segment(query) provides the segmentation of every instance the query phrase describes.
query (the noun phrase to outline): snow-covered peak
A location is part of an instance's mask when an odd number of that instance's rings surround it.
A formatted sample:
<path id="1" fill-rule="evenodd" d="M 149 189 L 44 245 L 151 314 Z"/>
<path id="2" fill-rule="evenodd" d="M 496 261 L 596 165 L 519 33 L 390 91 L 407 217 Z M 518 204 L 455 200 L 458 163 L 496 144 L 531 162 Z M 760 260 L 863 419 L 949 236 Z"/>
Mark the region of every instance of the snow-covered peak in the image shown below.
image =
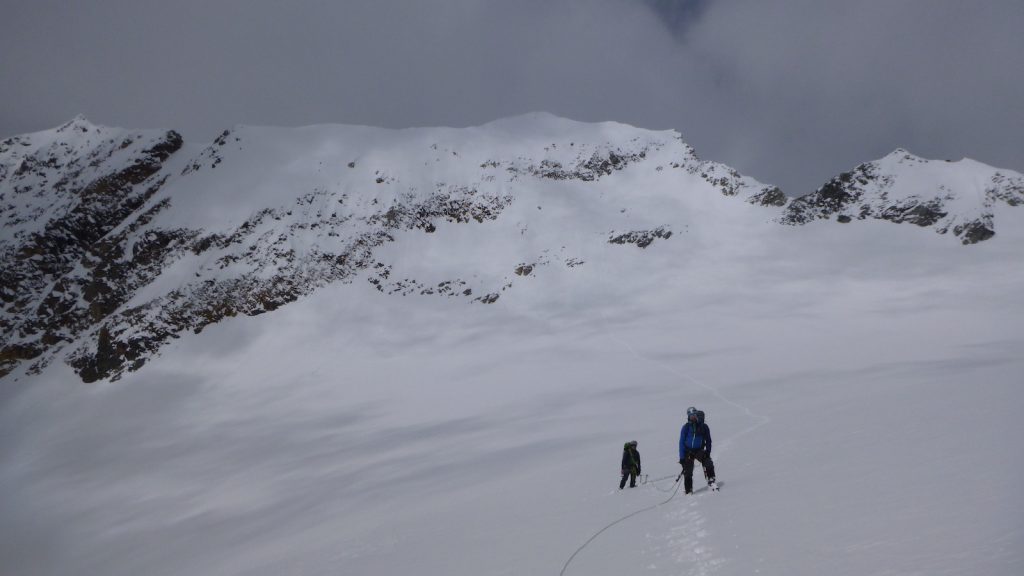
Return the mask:
<path id="1" fill-rule="evenodd" d="M 800 224 L 817 219 L 835 218 L 841 222 L 871 218 L 910 223 L 932 228 L 942 235 L 950 231 L 966 245 L 987 239 L 995 234 L 995 210 L 1000 203 L 1014 206 L 1024 202 L 1024 176 L 1014 171 L 1000 169 L 969 159 L 957 161 L 931 160 L 917 156 L 899 147 L 891 153 L 875 161 L 862 164 L 849 172 L 839 175 L 813 193 L 796 199 L 790 205 L 782 220 L 787 223 Z"/>
<path id="2" fill-rule="evenodd" d="M 108 377 L 140 365 L 177 332 L 202 328 L 236 314 L 255 315 L 278 308 L 328 284 L 364 278 L 384 293 L 438 293 L 491 304 L 526 276 L 536 277 L 545 266 L 566 275 L 583 264 L 596 247 L 626 245 L 644 248 L 687 233 L 695 246 L 766 219 L 763 207 L 744 204 L 777 204 L 782 193 L 717 163 L 701 161 L 675 131 L 650 131 L 614 122 L 582 123 L 536 112 L 475 127 L 389 129 L 344 125 L 315 125 L 296 128 L 237 126 L 205 145 L 150 147 L 146 137 L 94 126 L 80 117 L 57 129 L 25 137 L 27 154 L 0 189 L 0 200 L 13 201 L 4 230 L 13 239 L 5 258 L 22 266 L 31 282 L 13 282 L 5 292 L 27 294 L 16 306 L 7 306 L 7 326 L 18 326 L 18 335 L 5 344 L 40 353 L 51 342 L 79 342 L 69 360 L 85 379 Z M 56 231 L 87 226 L 90 218 L 103 223 L 69 244 L 73 248 L 41 269 L 30 261 L 18 261 L 15 254 L 53 241 Z M 410 258 L 422 245 L 458 258 Z M 111 210 L 98 215 L 82 198 L 100 198 Z M 166 152 L 157 163 L 146 161 L 157 148 Z M 23 313 L 44 301 L 37 318 Z M 177 149 L 175 162 L 160 163 Z M 167 144 L 166 135 L 150 135 Z"/>
<path id="3" fill-rule="evenodd" d="M 912 153 L 904 148 L 900 147 L 896 148 L 878 161 L 890 159 L 896 161 L 924 161 L 925 159 Z"/>
<path id="4" fill-rule="evenodd" d="M 90 184 L 112 174 L 134 169 L 141 164 L 160 162 L 181 145 L 181 137 L 172 131 L 146 130 L 137 131 L 94 125 L 82 116 L 77 117 L 56 128 L 9 138 L 0 143 L 0 222 L 4 232 L 0 243 L 43 229 L 52 220 L 67 214 L 81 201 L 80 192 Z"/>
<path id="5" fill-rule="evenodd" d="M 90 122 L 82 115 L 78 115 L 58 127 L 12 137 L 0 142 L 0 163 L 8 163 L 12 157 L 20 158 L 43 149 L 56 146 L 66 150 L 78 149 L 96 142 L 105 137 L 110 137 L 127 132 L 123 129 L 95 125 Z"/>
<path id="6" fill-rule="evenodd" d="M 627 140 L 642 134 L 648 135 L 658 134 L 668 138 L 678 138 L 678 133 L 673 130 L 649 130 L 614 121 L 608 121 L 591 123 L 579 121 L 557 116 L 546 112 L 533 112 L 495 120 L 475 128 L 481 131 L 496 133 L 509 137 L 532 139 L 536 138 L 547 139 L 553 138 L 561 139 L 567 136 L 576 136 L 584 140 L 604 139 L 614 141 Z"/>
<path id="7" fill-rule="evenodd" d="M 137 209 L 160 187 L 158 183 L 145 184 L 182 145 L 182 139 L 176 132 L 135 131 L 95 126 L 79 117 L 57 128 L 11 138 L 0 143 L 0 270 L 0 373 L 17 360 L 37 357 L 53 344 L 71 338 L 81 327 L 61 313 L 43 329 L 38 314 L 54 314 L 54 306 L 67 313 L 70 303 L 57 304 L 65 292 L 60 283 L 72 272 L 102 251 L 100 241 Z M 84 306 L 102 309 L 102 294 L 93 292 Z M 122 289 L 118 287 L 104 287 L 105 291 Z"/>
<path id="8" fill-rule="evenodd" d="M 88 132 L 96 128 L 85 116 L 84 114 L 78 114 L 69 121 L 63 124 L 55 130 L 58 132 L 63 133 L 72 132 L 76 131 L 84 133 Z"/>

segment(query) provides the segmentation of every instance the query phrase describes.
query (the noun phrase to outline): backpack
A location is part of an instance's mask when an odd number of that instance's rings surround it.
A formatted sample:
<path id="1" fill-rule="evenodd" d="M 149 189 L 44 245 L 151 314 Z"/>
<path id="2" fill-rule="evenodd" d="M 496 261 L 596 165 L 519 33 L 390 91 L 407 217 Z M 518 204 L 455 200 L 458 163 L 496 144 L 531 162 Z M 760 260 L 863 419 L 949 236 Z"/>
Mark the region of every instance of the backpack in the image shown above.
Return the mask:
<path id="1" fill-rule="evenodd" d="M 703 425 L 705 422 L 705 415 L 704 411 L 700 410 L 698 410 L 696 414 L 697 414 L 698 420 L 698 424 Z"/>

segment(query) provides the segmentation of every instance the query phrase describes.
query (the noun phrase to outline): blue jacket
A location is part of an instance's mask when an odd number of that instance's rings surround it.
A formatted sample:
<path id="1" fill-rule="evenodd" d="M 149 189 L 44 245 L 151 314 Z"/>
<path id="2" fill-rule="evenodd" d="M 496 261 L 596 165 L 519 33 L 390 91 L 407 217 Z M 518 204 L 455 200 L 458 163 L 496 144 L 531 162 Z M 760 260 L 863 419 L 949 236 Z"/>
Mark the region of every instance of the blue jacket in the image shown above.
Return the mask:
<path id="1" fill-rule="evenodd" d="M 688 422 L 681 429 L 679 445 L 679 456 L 681 461 L 687 452 L 693 450 L 702 450 L 710 453 L 712 445 L 712 441 L 709 427 L 702 423 L 696 424 Z"/>

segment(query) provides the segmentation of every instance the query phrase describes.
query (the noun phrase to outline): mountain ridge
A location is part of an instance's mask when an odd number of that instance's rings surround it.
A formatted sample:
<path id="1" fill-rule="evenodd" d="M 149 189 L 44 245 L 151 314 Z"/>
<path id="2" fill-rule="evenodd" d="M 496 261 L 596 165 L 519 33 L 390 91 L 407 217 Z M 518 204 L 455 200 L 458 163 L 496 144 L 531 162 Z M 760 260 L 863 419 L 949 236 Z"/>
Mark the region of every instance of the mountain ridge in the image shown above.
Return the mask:
<path id="1" fill-rule="evenodd" d="M 983 209 L 1000 200 L 1014 207 L 1024 200 L 1024 179 L 1019 174 L 971 164 L 971 173 L 987 178 L 981 208 L 959 214 L 941 213 L 960 190 L 946 190 L 941 207 L 911 193 L 888 205 L 888 196 L 916 181 L 913 174 L 888 177 L 889 164 L 930 164 L 901 150 L 838 176 L 814 193 L 794 199 L 723 164 L 701 160 L 677 132 L 644 130 L 613 122 L 588 124 L 539 113 L 495 121 L 475 128 L 417 128 L 394 130 L 336 124 L 289 128 L 235 126 L 207 145 L 188 144 L 175 131 L 134 131 L 94 126 L 81 115 L 53 130 L 13 137 L 0 143 L 0 215 L 4 221 L 2 245 L 0 377 L 25 362 L 36 372 L 60 356 L 87 383 L 139 369 L 170 340 L 239 314 L 251 316 L 273 311 L 327 284 L 364 278 L 381 293 L 435 295 L 491 304 L 524 279 L 552 266 L 567 273 L 584 264 L 592 242 L 647 248 L 686 232 L 720 242 L 714 227 L 724 208 L 709 208 L 712 197 L 737 199 L 746 220 L 800 224 L 826 219 L 878 218 L 951 230 L 967 244 L 994 236 L 994 217 Z M 495 255 L 482 255 L 472 268 L 450 270 L 433 281 L 404 276 L 378 253 L 401 240 L 419 243 L 453 225 L 482 226 L 501 240 L 485 240 L 481 231 L 470 241 L 490 245 Z"/>
<path id="2" fill-rule="evenodd" d="M 1001 202 L 1015 207 L 1024 202 L 1024 177 L 1016 172 L 1001 170 L 970 159 L 940 161 L 924 159 L 898 147 L 893 152 L 878 160 L 861 164 L 850 171 L 838 175 L 813 193 L 793 199 L 780 221 L 786 224 L 805 224 L 814 220 L 834 218 L 843 223 L 872 218 L 898 223 L 905 222 L 932 228 L 939 234 L 953 233 L 964 244 L 974 244 L 995 236 L 994 206 Z"/>

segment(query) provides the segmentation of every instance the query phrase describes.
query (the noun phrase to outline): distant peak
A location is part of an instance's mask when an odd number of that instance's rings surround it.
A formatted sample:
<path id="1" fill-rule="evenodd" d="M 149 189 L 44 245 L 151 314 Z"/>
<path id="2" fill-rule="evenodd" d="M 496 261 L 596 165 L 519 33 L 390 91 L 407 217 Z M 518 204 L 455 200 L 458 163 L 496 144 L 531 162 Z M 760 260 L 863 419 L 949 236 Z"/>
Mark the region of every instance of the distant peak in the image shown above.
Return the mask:
<path id="1" fill-rule="evenodd" d="M 512 127 L 519 128 L 523 127 L 534 128 L 539 125 L 558 126 L 576 126 L 584 123 L 561 117 L 548 112 L 540 111 L 536 111 L 497 119 L 486 123 L 481 126 L 486 127 L 493 127 L 508 128 Z"/>
<path id="2" fill-rule="evenodd" d="M 877 164 L 881 163 L 902 164 L 914 164 L 933 165 L 941 163 L 944 164 L 955 164 L 966 169 L 971 169 L 978 168 L 988 170 L 997 170 L 1009 174 L 1017 174 L 1011 171 L 1002 170 L 982 162 L 965 157 L 958 160 L 947 159 L 943 160 L 925 158 L 912 153 L 903 148 L 896 148 L 894 151 L 882 158 L 872 163 Z"/>
<path id="3" fill-rule="evenodd" d="M 884 157 L 887 158 L 901 158 L 906 157 L 917 158 L 917 156 L 913 154 L 904 148 L 900 147 L 897 148 Z"/>
<path id="4" fill-rule="evenodd" d="M 606 139 L 624 138 L 629 139 L 642 134 L 659 134 L 663 137 L 678 138 L 678 133 L 673 130 L 652 130 L 614 121 L 593 122 L 570 119 L 547 112 L 538 111 L 497 119 L 478 127 L 483 129 L 496 130 L 513 135 L 527 137 L 540 137 L 544 138 L 572 133 L 581 134 L 594 134 Z"/>
<path id="5" fill-rule="evenodd" d="M 910 163 L 927 163 L 931 161 L 919 156 L 902 147 L 898 147 L 890 153 L 875 162 L 882 162 L 899 164 Z"/>
<path id="6" fill-rule="evenodd" d="M 78 114 L 69 121 L 57 128 L 57 132 L 65 132 L 71 130 L 78 130 L 85 132 L 95 127 L 83 114 Z"/>

